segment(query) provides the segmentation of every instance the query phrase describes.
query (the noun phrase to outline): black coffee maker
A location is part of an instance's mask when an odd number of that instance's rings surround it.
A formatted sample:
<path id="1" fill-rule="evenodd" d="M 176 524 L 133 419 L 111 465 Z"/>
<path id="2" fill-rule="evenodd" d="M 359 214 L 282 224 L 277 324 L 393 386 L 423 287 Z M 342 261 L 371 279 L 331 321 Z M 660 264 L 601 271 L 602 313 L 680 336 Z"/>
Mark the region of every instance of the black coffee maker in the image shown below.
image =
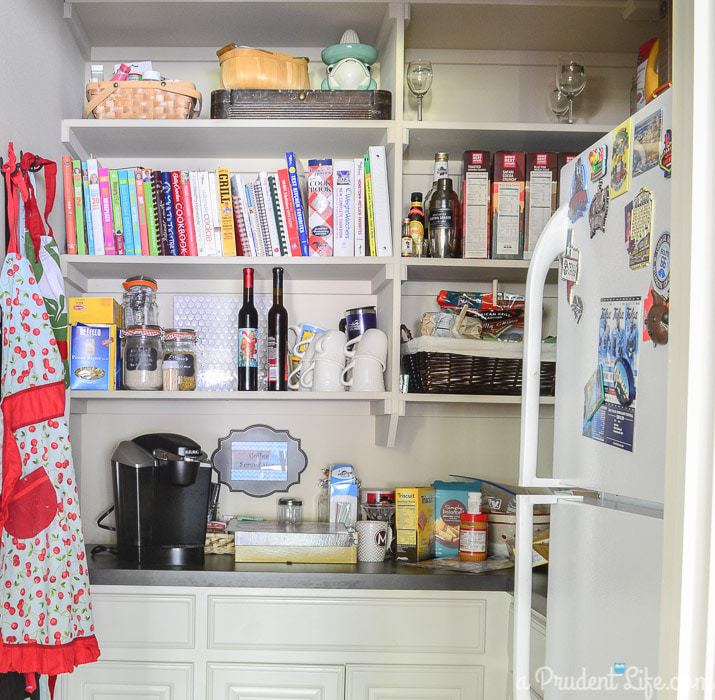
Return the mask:
<path id="1" fill-rule="evenodd" d="M 213 469 L 200 445 L 185 436 L 168 433 L 145 434 L 119 444 L 111 457 L 118 556 L 121 560 L 142 565 L 168 566 L 193 566 L 202 564 Z"/>

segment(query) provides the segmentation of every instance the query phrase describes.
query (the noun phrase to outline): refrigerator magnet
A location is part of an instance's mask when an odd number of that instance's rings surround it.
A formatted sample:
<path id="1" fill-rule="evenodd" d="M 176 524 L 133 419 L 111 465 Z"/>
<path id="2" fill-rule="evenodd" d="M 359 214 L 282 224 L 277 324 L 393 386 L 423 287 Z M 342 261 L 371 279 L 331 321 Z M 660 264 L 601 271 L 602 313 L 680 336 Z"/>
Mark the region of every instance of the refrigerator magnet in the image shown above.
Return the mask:
<path id="1" fill-rule="evenodd" d="M 588 193 L 586 187 L 586 168 L 583 162 L 583 158 L 579 157 L 576 161 L 571 185 L 568 215 L 571 222 L 574 223 L 584 215 L 588 208 Z"/>
<path id="2" fill-rule="evenodd" d="M 580 322 L 583 312 L 583 302 L 580 296 L 576 295 L 573 295 L 570 304 L 570 306 L 577 324 Z"/>
<path id="3" fill-rule="evenodd" d="M 648 294 L 644 300 L 644 305 L 643 312 L 644 316 L 643 341 L 652 341 L 654 346 L 663 345 L 668 344 L 669 328 L 669 300 L 651 287 Z"/>
<path id="4" fill-rule="evenodd" d="M 651 243 L 651 235 L 653 218 L 654 202 L 652 193 L 646 188 L 642 188 L 632 202 L 632 208 L 630 212 L 630 222 L 628 222 L 628 210 L 626 214 L 626 245 L 629 257 L 629 266 L 631 270 L 642 269 L 650 264 Z"/>
<path id="5" fill-rule="evenodd" d="M 603 380 L 603 369 L 600 363 L 589 379 L 584 387 L 584 425 L 590 421 L 603 404 L 605 400 L 605 392 Z"/>
<path id="6" fill-rule="evenodd" d="M 665 231 L 659 236 L 654 245 L 652 267 L 653 286 L 662 296 L 669 297 L 670 268 L 670 231 Z"/>
<path id="7" fill-rule="evenodd" d="M 608 167 L 608 146 L 604 144 L 594 147 L 589 153 L 588 158 L 590 169 L 590 178 L 591 182 L 595 182 L 601 180 L 606 174 Z"/>
<path id="8" fill-rule="evenodd" d="M 629 406 L 635 398 L 635 381 L 633 372 L 630 365 L 626 359 L 622 357 L 616 360 L 614 367 L 614 372 L 613 379 L 616 397 L 619 403 L 625 407 Z"/>
<path id="9" fill-rule="evenodd" d="M 631 120 L 627 119 L 613 131 L 611 155 L 611 167 L 610 198 L 618 197 L 628 191 L 630 184 L 630 165 L 631 143 L 630 139 L 631 125 Z"/>
<path id="10" fill-rule="evenodd" d="M 663 144 L 663 148 L 660 155 L 659 164 L 660 168 L 663 172 L 665 178 L 671 178 L 671 161 L 672 139 L 672 134 L 671 129 L 666 129 Z"/>
<path id="11" fill-rule="evenodd" d="M 605 232 L 606 218 L 608 213 L 609 201 L 609 188 L 603 186 L 603 182 L 599 181 L 597 190 L 593 197 L 589 211 L 589 220 L 590 238 L 593 238 L 598 231 Z"/>
<path id="12" fill-rule="evenodd" d="M 633 133 L 632 177 L 638 176 L 657 166 L 659 162 L 659 153 L 663 119 L 662 110 L 658 110 L 646 118 L 634 125 Z"/>

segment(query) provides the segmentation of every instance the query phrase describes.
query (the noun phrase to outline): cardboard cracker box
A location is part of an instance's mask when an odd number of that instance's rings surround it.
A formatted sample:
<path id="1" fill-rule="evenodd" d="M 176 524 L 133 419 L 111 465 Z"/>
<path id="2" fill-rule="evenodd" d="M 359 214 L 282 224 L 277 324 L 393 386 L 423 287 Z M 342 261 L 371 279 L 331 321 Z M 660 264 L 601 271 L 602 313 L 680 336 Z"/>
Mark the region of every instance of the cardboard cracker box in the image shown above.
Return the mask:
<path id="1" fill-rule="evenodd" d="M 499 151 L 494 154 L 491 203 L 492 221 L 491 259 L 521 259 L 523 254 L 524 228 L 525 170 L 525 152 Z"/>
<path id="2" fill-rule="evenodd" d="M 481 485 L 481 481 L 459 482 L 435 481 L 433 485 L 435 492 L 435 557 L 437 558 L 457 555 L 459 551 L 460 527 L 460 515 L 467 512 L 468 496 L 469 492 L 479 492 Z"/>
<path id="3" fill-rule="evenodd" d="M 489 258 L 490 252 L 490 152 L 472 150 L 464 152 L 463 157 L 464 174 L 462 190 L 463 258 Z"/>
<path id="4" fill-rule="evenodd" d="M 558 176 L 557 161 L 557 155 L 553 152 L 538 152 L 526 154 L 525 210 L 524 258 L 530 258 L 537 241 L 547 222 L 557 207 Z"/>
<path id="5" fill-rule="evenodd" d="M 122 327 L 123 317 L 123 310 L 121 305 L 111 297 L 69 297 L 68 302 L 68 324 L 111 325 Z"/>
<path id="6" fill-rule="evenodd" d="M 403 487 L 395 490 L 396 509 L 397 549 L 396 559 L 404 561 L 415 562 L 433 558 L 435 549 L 435 490 L 431 487 Z"/>

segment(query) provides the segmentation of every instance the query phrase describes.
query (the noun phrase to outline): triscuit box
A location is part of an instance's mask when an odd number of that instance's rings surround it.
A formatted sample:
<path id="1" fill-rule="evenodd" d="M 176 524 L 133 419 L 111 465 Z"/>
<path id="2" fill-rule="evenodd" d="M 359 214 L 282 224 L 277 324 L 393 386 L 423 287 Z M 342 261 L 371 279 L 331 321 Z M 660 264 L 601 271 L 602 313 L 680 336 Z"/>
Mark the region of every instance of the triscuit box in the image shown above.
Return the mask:
<path id="1" fill-rule="evenodd" d="M 81 324 L 87 324 L 91 325 L 104 324 L 122 326 L 122 306 L 110 297 L 70 297 L 68 301 L 68 325 Z"/>
<path id="2" fill-rule="evenodd" d="M 396 508 L 397 552 L 396 559 L 404 561 L 415 562 L 433 558 L 435 549 L 435 535 L 434 531 L 435 517 L 435 490 L 431 487 L 405 487 L 395 489 Z"/>
<path id="3" fill-rule="evenodd" d="M 460 516 L 467 511 L 468 493 L 480 491 L 480 481 L 464 482 L 457 482 L 435 481 L 433 485 L 435 490 L 435 558 L 453 556 L 458 554 L 460 533 Z"/>
<path id="4" fill-rule="evenodd" d="M 90 325 L 79 324 L 70 326 L 69 339 L 69 355 L 70 389 L 81 390 L 95 390 L 114 391 L 121 385 L 119 363 L 118 330 L 116 325 Z"/>

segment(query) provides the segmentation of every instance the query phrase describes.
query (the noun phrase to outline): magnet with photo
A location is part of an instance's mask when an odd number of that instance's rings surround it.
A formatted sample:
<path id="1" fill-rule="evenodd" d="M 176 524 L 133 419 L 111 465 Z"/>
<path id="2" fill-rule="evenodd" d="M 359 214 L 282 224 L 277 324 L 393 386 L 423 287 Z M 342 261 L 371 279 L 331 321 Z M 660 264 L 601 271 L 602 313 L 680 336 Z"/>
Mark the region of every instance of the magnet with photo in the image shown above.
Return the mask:
<path id="1" fill-rule="evenodd" d="M 611 160 L 610 197 L 615 198 L 627 192 L 630 186 L 631 129 L 631 120 L 628 119 L 616 128 L 613 133 L 611 153 Z"/>
<path id="2" fill-rule="evenodd" d="M 672 141 L 672 134 L 671 129 L 666 129 L 663 141 L 663 147 L 660 155 L 659 164 L 661 170 L 663 171 L 664 177 L 671 178 Z"/>
<path id="3" fill-rule="evenodd" d="M 608 212 L 609 202 L 609 188 L 603 186 L 603 182 L 599 181 L 597 191 L 593 196 L 589 212 L 589 220 L 590 238 L 594 237 L 598 231 L 605 232 L 606 220 Z"/>
<path id="4" fill-rule="evenodd" d="M 589 153 L 588 158 L 590 169 L 590 179 L 592 183 L 600 180 L 606 175 L 608 168 L 608 147 L 605 143 L 594 147 Z"/>
<path id="5" fill-rule="evenodd" d="M 579 157 L 575 163 L 571 186 L 568 215 L 569 219 L 572 223 L 583 217 L 588 208 L 587 173 L 582 157 Z"/>
<path id="6" fill-rule="evenodd" d="M 633 132 L 632 163 L 632 173 L 633 177 L 640 175 L 655 167 L 659 164 L 660 147 L 663 117 L 662 110 L 658 110 L 641 121 L 634 125 Z"/>

